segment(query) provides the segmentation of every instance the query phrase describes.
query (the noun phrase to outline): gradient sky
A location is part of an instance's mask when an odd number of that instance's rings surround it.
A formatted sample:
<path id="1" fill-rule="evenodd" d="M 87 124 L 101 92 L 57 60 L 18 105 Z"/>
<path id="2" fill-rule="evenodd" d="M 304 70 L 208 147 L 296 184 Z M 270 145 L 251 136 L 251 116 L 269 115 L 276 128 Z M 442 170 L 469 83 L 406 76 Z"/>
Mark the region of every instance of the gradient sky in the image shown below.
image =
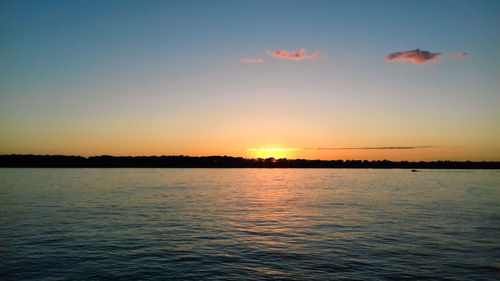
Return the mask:
<path id="1" fill-rule="evenodd" d="M 455 160 L 500 160 L 500 1 L 122 1 L 30 1 L 0 1 L 0 154 L 16 153 L 90 155 L 226 155 L 250 157 L 277 157 L 321 159 Z M 303 48 L 306 52 L 292 55 Z"/>

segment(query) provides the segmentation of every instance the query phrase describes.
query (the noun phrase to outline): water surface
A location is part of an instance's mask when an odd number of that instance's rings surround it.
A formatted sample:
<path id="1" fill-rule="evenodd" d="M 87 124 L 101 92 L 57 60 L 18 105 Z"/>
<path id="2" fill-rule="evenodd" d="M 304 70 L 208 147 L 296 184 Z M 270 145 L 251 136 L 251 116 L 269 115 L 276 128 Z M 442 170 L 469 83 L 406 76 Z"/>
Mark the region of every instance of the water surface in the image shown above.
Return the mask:
<path id="1" fill-rule="evenodd" d="M 349 279 L 388 280 L 421 279 L 468 280 L 495 280 L 500 274 L 500 170 L 426 170 L 414 174 L 407 170 L 331 169 L 0 169 L 0 280 L 96 280 L 109 279 L 132 280 L 237 280 L 272 279 L 281 280 L 336 280 Z"/>

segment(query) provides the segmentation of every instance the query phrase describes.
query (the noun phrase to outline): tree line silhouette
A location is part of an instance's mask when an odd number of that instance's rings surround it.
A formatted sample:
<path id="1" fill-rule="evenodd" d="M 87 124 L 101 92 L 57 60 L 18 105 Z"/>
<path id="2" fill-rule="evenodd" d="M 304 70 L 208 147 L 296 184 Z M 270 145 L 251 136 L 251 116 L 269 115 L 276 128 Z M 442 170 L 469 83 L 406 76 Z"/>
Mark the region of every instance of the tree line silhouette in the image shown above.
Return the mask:
<path id="1" fill-rule="evenodd" d="M 0 167 L 13 167 L 80 168 L 90 167 L 101 168 L 379 168 L 383 169 L 392 168 L 415 169 L 500 169 L 500 162 L 443 161 L 421 162 L 377 160 L 370 161 L 366 160 L 321 160 L 260 158 L 252 159 L 240 157 L 222 156 L 206 156 L 198 157 L 179 155 L 181 156 L 111 156 L 107 155 L 87 157 L 79 156 L 53 155 L 26 155 L 13 154 L 9 155 L 0 155 Z"/>

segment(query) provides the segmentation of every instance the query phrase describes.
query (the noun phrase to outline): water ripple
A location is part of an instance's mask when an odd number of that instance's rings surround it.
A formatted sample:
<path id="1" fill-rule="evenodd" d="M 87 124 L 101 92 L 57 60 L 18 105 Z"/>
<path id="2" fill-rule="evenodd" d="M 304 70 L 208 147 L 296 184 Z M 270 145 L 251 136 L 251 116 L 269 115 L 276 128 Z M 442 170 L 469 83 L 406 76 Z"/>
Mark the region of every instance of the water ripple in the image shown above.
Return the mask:
<path id="1" fill-rule="evenodd" d="M 480 171 L 412 174 L 404 170 L 244 169 L 0 169 L 0 280 L 304 280 L 497 280 L 500 273 L 500 223 L 500 179 L 495 171 Z"/>

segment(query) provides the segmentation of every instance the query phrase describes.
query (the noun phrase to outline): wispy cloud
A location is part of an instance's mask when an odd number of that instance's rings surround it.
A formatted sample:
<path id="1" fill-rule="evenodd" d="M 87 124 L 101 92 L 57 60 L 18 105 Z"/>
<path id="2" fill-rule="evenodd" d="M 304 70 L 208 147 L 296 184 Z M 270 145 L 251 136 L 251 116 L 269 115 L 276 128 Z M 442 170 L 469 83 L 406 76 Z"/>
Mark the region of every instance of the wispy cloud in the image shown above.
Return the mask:
<path id="1" fill-rule="evenodd" d="M 241 61 L 239 62 L 250 64 L 256 64 L 263 63 L 263 59 L 261 58 L 244 58 L 239 60 Z"/>
<path id="2" fill-rule="evenodd" d="M 439 53 L 434 53 L 427 51 L 423 51 L 419 49 L 414 49 L 416 50 L 391 53 L 386 57 L 387 61 L 410 61 L 416 64 L 423 64 L 437 59 L 441 54 Z"/>
<path id="3" fill-rule="evenodd" d="M 318 56 L 320 52 L 319 50 L 313 51 L 310 55 L 306 53 L 306 49 L 301 49 L 295 52 L 290 52 L 290 53 L 286 50 L 282 49 L 280 50 L 272 51 L 267 49 L 266 53 L 271 56 L 276 58 L 285 59 L 295 60 L 299 61 L 301 60 L 316 59 Z"/>
<path id="4" fill-rule="evenodd" d="M 466 57 L 470 56 L 469 54 L 464 52 L 465 53 L 457 52 L 451 52 L 450 54 L 453 58 L 458 59 L 464 59 Z"/>
<path id="5" fill-rule="evenodd" d="M 402 150 L 421 149 L 432 148 L 435 146 L 429 145 L 425 146 L 391 146 L 369 147 L 314 147 L 292 148 L 250 148 L 246 151 L 264 151 L 268 152 L 273 151 L 293 151 L 316 150 Z"/>
<path id="6" fill-rule="evenodd" d="M 381 147 L 335 147 L 315 148 L 304 148 L 307 149 L 328 150 L 401 150 L 420 149 L 431 148 L 435 146 L 383 146 Z"/>

